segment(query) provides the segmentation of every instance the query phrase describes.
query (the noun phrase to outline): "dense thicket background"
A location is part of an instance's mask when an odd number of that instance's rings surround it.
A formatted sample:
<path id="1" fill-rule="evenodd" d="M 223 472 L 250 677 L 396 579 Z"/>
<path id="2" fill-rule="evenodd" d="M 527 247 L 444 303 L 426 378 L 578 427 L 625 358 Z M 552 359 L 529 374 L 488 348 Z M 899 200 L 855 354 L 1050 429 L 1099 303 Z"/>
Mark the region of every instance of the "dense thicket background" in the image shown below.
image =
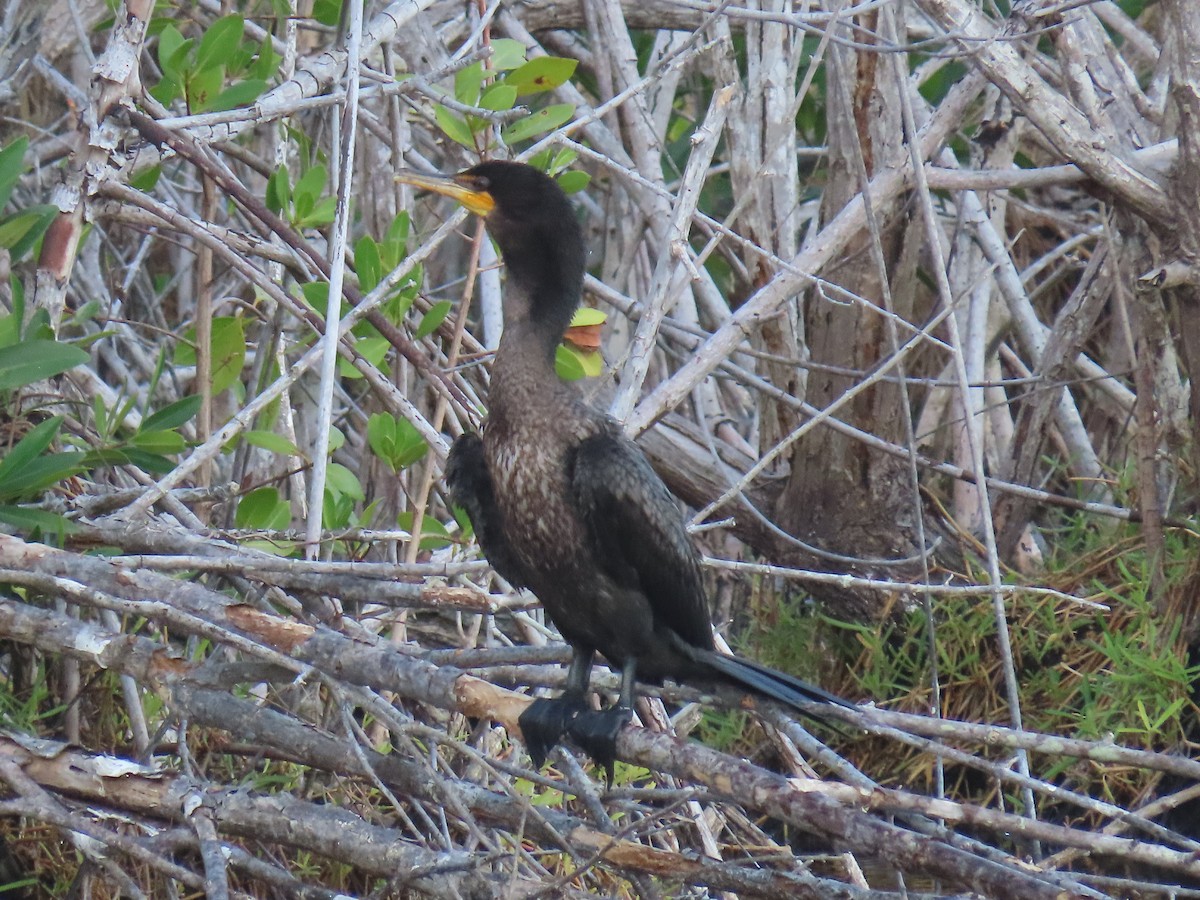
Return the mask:
<path id="1" fill-rule="evenodd" d="M 887 0 L 863 3 L 786 0 L 402 0 L 389 4 L 296 0 L 8 0 L 0 11 L 0 774 L 1 876 L 29 896 L 539 896 L 1200 896 L 1196 805 L 1198 532 L 1200 316 L 1200 7 L 1190 0 Z M 494 577 L 444 496 L 440 474 L 449 442 L 482 421 L 505 276 L 481 224 L 451 204 L 393 183 L 398 167 L 451 173 L 485 156 L 519 157 L 550 171 L 575 198 L 590 250 L 585 313 L 560 352 L 560 372 L 621 419 L 686 505 L 709 566 L 714 622 L 734 648 L 866 703 L 813 733 L 777 712 L 669 686 L 642 702 L 611 789 L 567 749 L 534 773 L 514 727 L 528 687 L 554 687 L 566 654 L 533 601 Z"/>

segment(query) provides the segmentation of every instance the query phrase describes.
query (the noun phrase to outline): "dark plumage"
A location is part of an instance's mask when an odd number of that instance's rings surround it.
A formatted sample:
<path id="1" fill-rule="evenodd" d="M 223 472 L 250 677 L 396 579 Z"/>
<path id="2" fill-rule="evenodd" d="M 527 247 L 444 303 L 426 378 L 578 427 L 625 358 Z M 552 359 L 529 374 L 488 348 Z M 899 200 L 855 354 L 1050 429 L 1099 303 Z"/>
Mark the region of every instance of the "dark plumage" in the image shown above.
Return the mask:
<path id="1" fill-rule="evenodd" d="M 487 419 L 482 436 L 464 435 L 452 447 L 446 472 L 452 499 L 466 510 L 490 564 L 511 583 L 531 589 L 574 652 L 565 693 L 559 700 L 537 700 L 521 718 L 522 732 L 538 766 L 565 732 L 611 770 L 616 732 L 630 717 L 635 677 L 656 683 L 664 679 L 730 682 L 802 709 L 804 701 L 846 702 L 794 677 L 715 651 L 697 554 L 686 531 L 679 506 L 641 452 L 612 419 L 584 402 L 575 388 L 556 377 L 554 354 L 579 302 L 585 261 L 582 233 L 568 199 L 551 178 L 524 164 L 494 161 L 482 163 L 449 180 L 405 173 L 399 179 L 452 196 L 484 218 L 507 266 L 503 335 L 495 359 Z M 619 705 L 597 714 L 584 703 L 593 657 L 596 651 L 623 674 Z"/>

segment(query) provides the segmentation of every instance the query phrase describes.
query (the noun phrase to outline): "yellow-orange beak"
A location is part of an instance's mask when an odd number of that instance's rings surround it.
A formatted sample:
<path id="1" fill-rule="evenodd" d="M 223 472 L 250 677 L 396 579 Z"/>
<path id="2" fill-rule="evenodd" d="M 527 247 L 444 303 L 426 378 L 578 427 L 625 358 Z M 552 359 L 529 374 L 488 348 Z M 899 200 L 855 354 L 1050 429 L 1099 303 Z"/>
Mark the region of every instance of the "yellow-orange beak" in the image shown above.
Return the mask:
<path id="1" fill-rule="evenodd" d="M 432 191 L 439 194 L 453 198 L 471 212 L 484 217 L 494 209 L 495 201 L 490 193 L 473 184 L 474 178 L 465 174 L 451 176 L 429 175 L 409 169 L 402 169 L 395 176 L 396 181 Z"/>

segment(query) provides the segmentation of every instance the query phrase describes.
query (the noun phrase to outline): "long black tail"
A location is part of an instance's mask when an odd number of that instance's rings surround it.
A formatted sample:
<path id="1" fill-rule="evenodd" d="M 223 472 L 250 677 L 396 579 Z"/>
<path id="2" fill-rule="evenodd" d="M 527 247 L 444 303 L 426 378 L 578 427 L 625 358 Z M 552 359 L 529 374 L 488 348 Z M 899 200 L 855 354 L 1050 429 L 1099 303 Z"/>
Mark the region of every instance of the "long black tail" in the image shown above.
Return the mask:
<path id="1" fill-rule="evenodd" d="M 813 702 L 853 708 L 854 704 L 805 681 L 750 660 L 709 650 L 692 648 L 692 656 L 736 684 L 785 704 L 810 717 L 818 717 L 806 706 Z"/>

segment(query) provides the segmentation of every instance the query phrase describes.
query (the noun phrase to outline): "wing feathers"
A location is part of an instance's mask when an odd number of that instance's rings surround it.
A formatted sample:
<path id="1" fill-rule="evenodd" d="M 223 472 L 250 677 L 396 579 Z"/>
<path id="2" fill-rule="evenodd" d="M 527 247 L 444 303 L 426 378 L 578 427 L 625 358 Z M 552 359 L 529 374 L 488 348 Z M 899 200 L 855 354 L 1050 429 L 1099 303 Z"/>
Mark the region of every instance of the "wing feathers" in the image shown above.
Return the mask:
<path id="1" fill-rule="evenodd" d="M 604 433 L 582 441 L 572 457 L 571 483 L 576 507 L 588 527 L 596 562 L 621 587 L 638 590 L 647 598 L 658 624 L 670 629 L 690 645 L 705 649 L 713 647 L 710 621 L 700 573 L 698 557 L 683 522 L 680 507 L 637 446 L 620 435 Z"/>

